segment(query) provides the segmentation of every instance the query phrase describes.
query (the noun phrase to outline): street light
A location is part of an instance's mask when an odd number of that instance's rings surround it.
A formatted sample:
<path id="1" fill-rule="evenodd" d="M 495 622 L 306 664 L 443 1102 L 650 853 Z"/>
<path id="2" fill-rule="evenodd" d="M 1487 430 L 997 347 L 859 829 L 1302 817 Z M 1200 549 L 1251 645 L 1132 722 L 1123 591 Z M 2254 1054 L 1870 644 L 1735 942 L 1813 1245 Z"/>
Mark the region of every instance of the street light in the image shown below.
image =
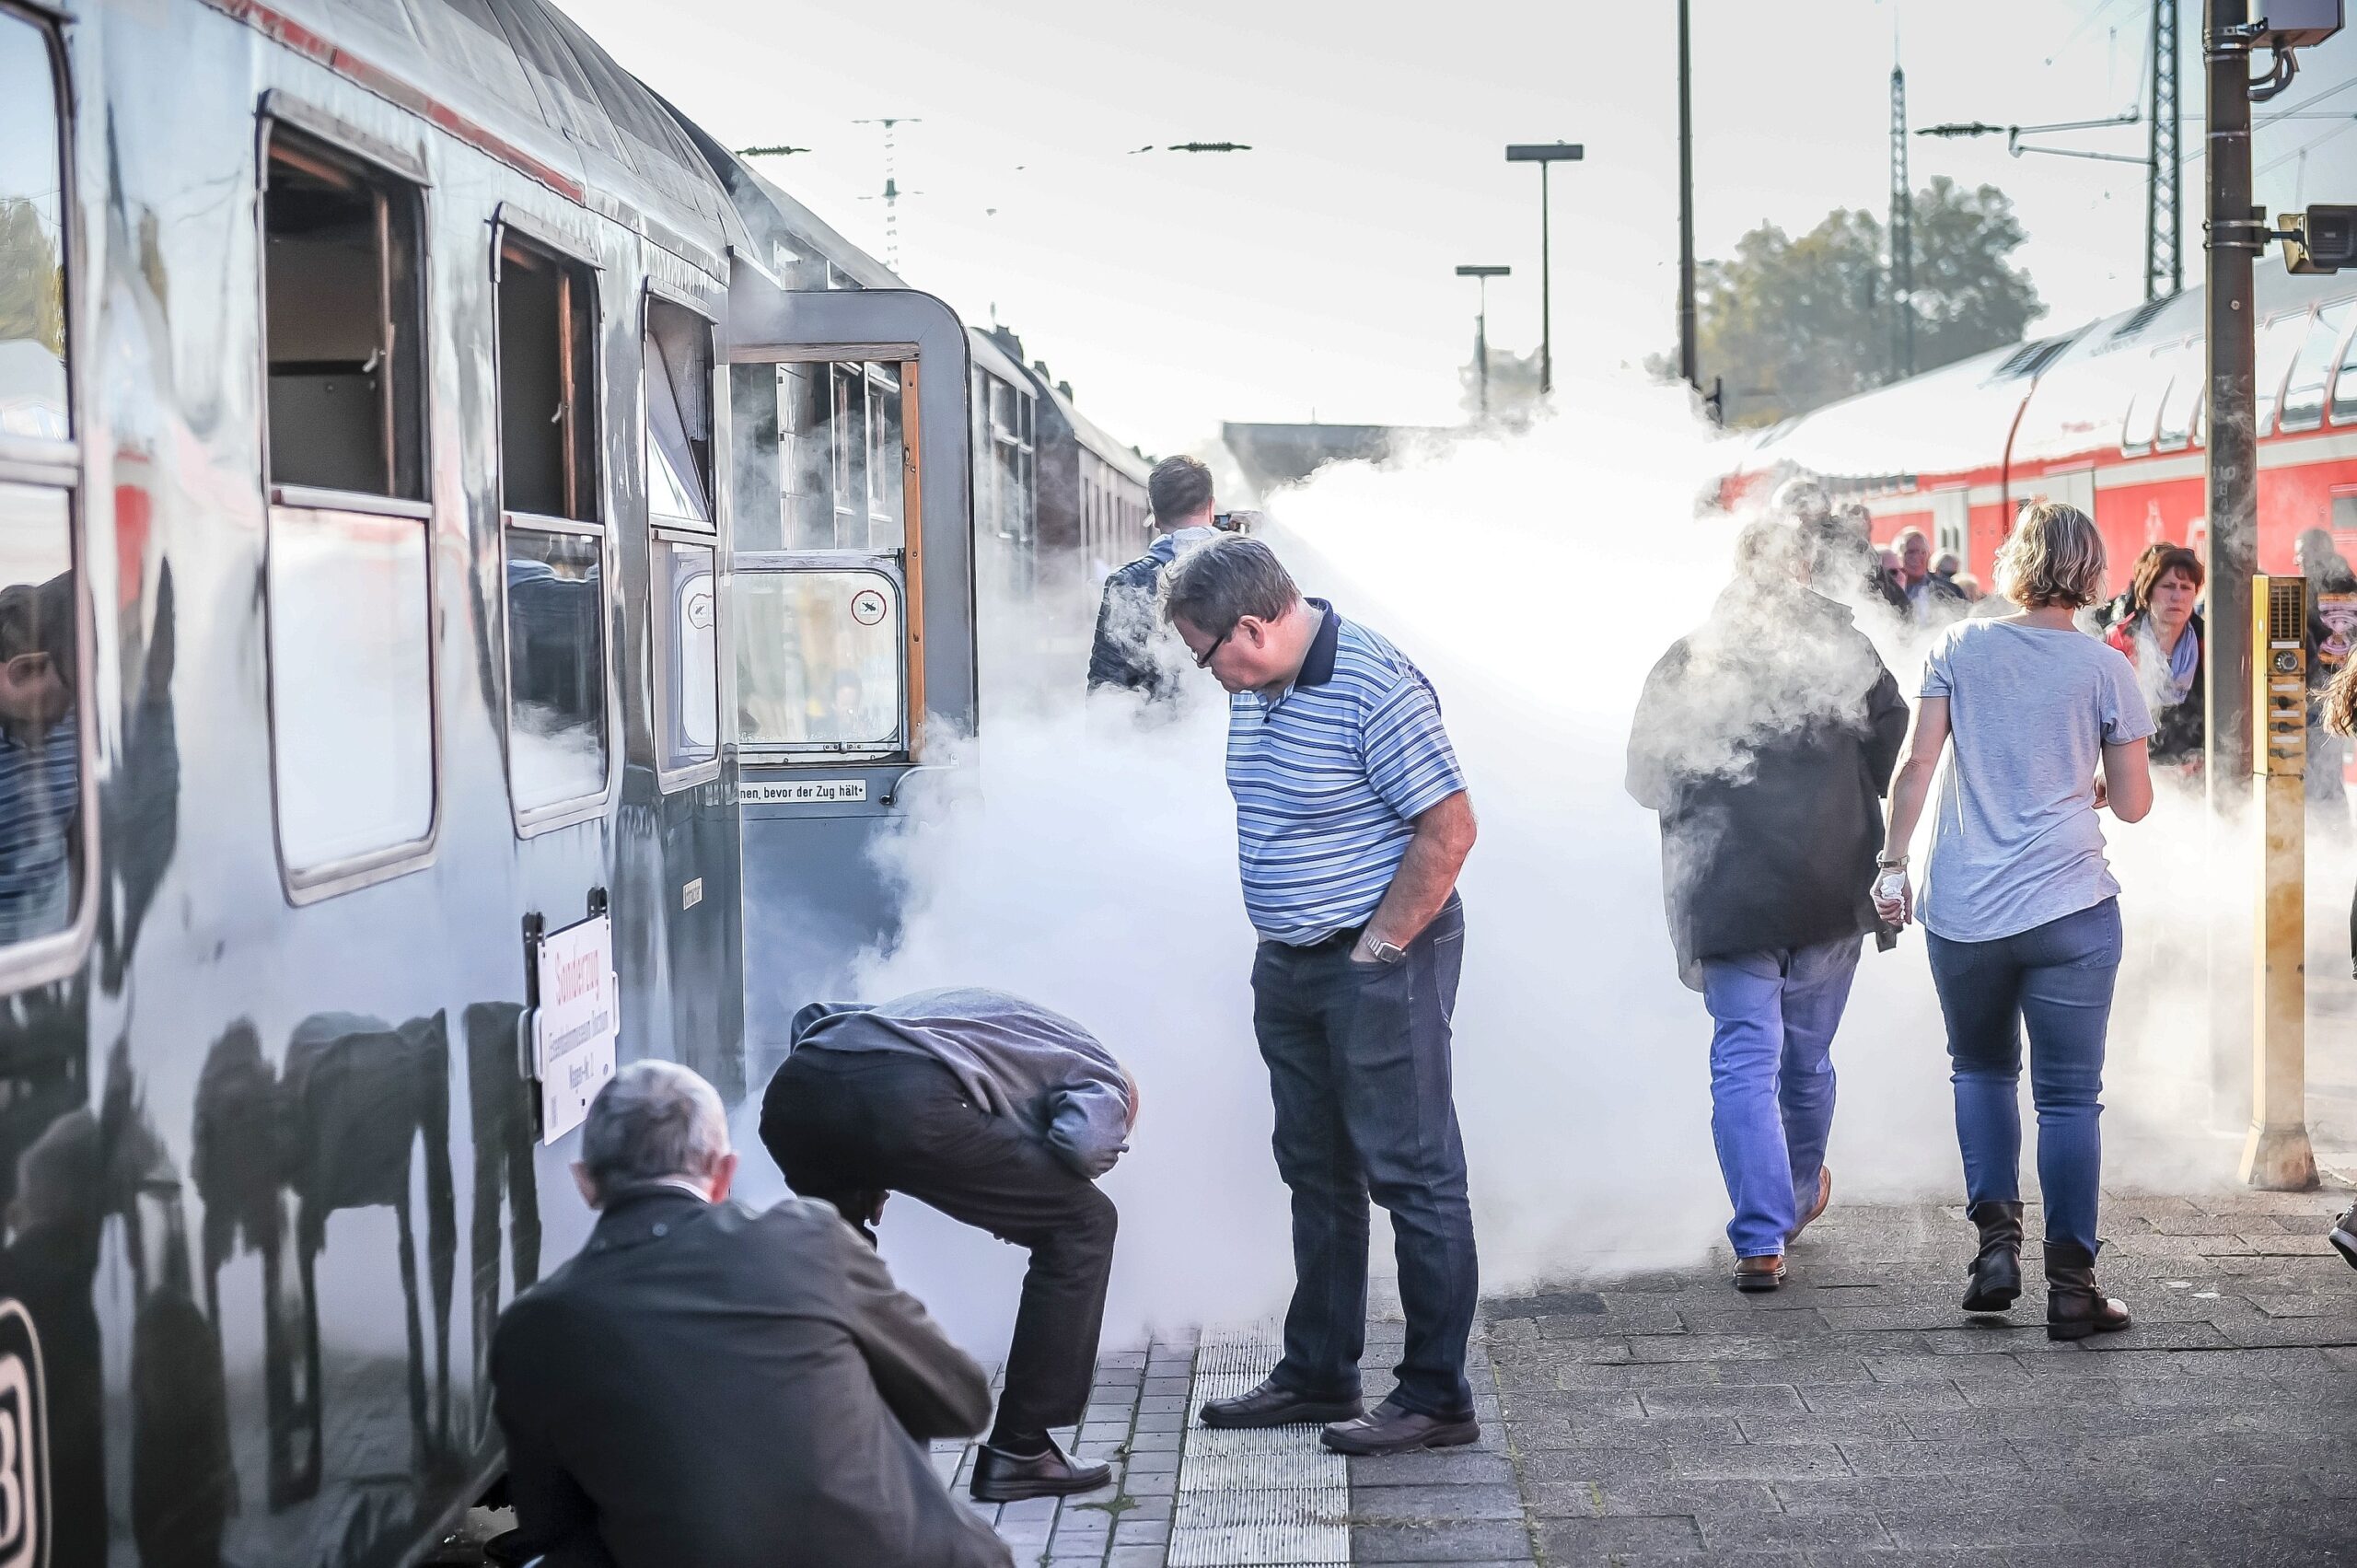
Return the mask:
<path id="1" fill-rule="evenodd" d="M 1548 176 L 1550 164 L 1557 161 L 1581 161 L 1585 156 L 1583 145 L 1557 142 L 1550 144 L 1509 144 L 1504 154 L 1508 162 L 1537 162 L 1541 168 L 1542 216 L 1542 332 L 1540 390 L 1542 395 L 1551 391 L 1551 353 L 1550 238 Z"/>
<path id="2" fill-rule="evenodd" d="M 1489 359 L 1486 337 L 1486 285 L 1489 278 L 1511 275 L 1510 266 L 1463 264 L 1455 269 L 1457 276 L 1477 278 L 1480 291 L 1480 303 L 1477 312 L 1477 354 L 1480 414 L 1485 424 L 1490 412 L 1489 388 Z"/>

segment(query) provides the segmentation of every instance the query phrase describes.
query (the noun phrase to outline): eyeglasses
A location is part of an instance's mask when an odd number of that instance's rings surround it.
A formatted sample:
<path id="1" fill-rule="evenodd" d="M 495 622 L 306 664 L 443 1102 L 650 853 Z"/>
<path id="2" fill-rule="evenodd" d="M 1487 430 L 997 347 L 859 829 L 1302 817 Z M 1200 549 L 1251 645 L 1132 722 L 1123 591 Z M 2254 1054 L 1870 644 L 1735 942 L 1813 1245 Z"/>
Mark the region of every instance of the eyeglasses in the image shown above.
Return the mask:
<path id="1" fill-rule="evenodd" d="M 1210 645 L 1202 653 L 1194 656 L 1194 661 L 1199 668 L 1207 668 L 1209 664 L 1217 652 L 1235 633 L 1237 626 L 1232 626 Z"/>

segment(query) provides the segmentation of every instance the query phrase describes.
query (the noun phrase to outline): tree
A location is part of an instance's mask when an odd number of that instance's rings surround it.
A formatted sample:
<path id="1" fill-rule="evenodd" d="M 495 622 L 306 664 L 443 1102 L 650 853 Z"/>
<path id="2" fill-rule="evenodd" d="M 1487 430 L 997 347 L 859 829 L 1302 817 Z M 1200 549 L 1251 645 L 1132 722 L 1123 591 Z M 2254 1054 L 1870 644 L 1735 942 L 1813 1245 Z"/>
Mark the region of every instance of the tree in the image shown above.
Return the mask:
<path id="1" fill-rule="evenodd" d="M 1766 424 L 1879 385 L 1890 377 L 1891 312 L 1883 224 L 1869 212 L 1838 209 L 1796 240 L 1774 225 L 1763 225 L 1742 237 L 1731 260 L 1705 261 L 1698 273 L 1699 350 L 1703 376 L 1724 377 L 1727 424 Z M 1915 368 L 1927 370 L 2021 338 L 2045 309 L 2029 277 L 2008 261 L 2026 238 L 2008 198 L 1992 185 L 1967 191 L 1946 177 L 1937 177 L 1914 198 Z"/>

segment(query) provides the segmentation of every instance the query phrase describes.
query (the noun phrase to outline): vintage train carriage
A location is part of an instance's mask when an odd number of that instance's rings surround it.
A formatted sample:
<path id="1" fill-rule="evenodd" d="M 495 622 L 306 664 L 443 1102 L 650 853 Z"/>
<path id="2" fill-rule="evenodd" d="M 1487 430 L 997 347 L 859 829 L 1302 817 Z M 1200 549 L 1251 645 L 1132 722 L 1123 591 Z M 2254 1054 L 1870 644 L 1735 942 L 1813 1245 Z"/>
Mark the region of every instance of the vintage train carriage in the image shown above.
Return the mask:
<path id="1" fill-rule="evenodd" d="M 1780 470 L 1816 472 L 1840 496 L 1864 501 L 1884 542 L 1908 526 L 1922 528 L 1986 578 L 2020 504 L 2045 496 L 2077 504 L 2096 520 L 2118 568 L 2155 540 L 2201 544 L 2206 517 L 2202 449 L 2206 406 L 2203 290 L 2194 289 L 2061 335 L 1983 354 L 1814 412 L 1765 432 L 1747 452 L 1735 488 L 1753 491 Z M 2292 274 L 2270 265 L 2257 276 L 2260 568 L 2290 570 L 2293 540 L 2305 528 L 2332 528 L 2349 552 L 2357 542 L 2357 279 Z"/>
<path id="2" fill-rule="evenodd" d="M 874 904 L 879 872 L 857 853 L 884 811 L 935 733 L 973 727 L 965 338 L 954 317 L 822 231 L 795 254 L 792 203 L 734 178 L 728 161 L 542 0 L 0 0 L 0 1562 L 368 1563 L 410 1560 L 496 1470 L 483 1357 L 498 1308 L 586 1233 L 556 1141 L 619 1052 L 686 1061 L 737 1100 L 747 1089 L 738 738 L 807 854 L 758 868 L 811 907 Z M 768 930 L 763 991 L 814 982 L 837 951 L 789 925 Z"/>

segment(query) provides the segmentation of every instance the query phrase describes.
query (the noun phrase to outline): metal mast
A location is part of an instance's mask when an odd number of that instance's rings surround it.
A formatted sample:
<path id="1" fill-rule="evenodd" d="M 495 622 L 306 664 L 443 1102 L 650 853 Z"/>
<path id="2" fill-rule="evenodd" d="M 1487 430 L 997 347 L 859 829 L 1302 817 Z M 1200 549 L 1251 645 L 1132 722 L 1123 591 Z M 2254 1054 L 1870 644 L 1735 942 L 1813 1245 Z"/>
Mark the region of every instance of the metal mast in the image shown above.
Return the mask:
<path id="1" fill-rule="evenodd" d="M 886 210 L 886 262 L 888 269 L 897 273 L 900 266 L 897 218 L 897 203 L 901 193 L 896 181 L 896 128 L 899 124 L 919 122 L 918 117 L 880 117 L 855 121 L 862 124 L 874 123 L 882 126 L 882 145 L 885 180 L 880 195 Z"/>
<path id="2" fill-rule="evenodd" d="M 2154 0 L 2152 28 L 2153 48 L 2151 91 L 2145 298 L 2149 301 L 2176 295 L 2183 288 L 2180 229 L 2181 167 L 2178 114 L 2178 0 Z"/>
<path id="3" fill-rule="evenodd" d="M 1890 260 L 1889 297 L 1893 312 L 1891 325 L 1891 378 L 1895 380 L 1913 375 L 1915 367 L 1915 319 L 1911 300 L 1913 263 L 1911 191 L 1908 166 L 1906 90 L 1903 68 L 1895 62 L 1891 76 L 1889 230 Z"/>

